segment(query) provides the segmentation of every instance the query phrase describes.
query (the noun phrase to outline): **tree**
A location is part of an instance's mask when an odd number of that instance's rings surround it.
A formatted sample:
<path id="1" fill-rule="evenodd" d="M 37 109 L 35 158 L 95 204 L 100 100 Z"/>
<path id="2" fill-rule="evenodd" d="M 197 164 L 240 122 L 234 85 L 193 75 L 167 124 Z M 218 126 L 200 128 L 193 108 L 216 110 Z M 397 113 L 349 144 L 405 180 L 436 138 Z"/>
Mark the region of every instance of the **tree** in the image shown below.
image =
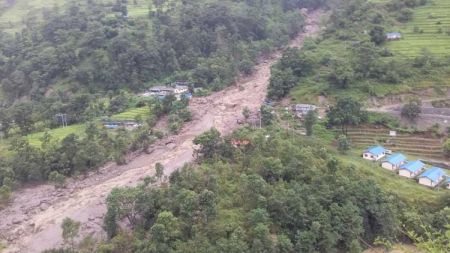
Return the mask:
<path id="1" fill-rule="evenodd" d="M 127 130 L 123 129 L 119 129 L 116 135 L 113 143 L 114 151 L 114 159 L 116 162 L 116 164 L 121 165 L 126 164 L 126 155 L 128 151 L 128 140 L 129 138 Z"/>
<path id="2" fill-rule="evenodd" d="M 268 97 L 271 98 L 276 99 L 280 99 L 287 95 L 289 92 L 295 85 L 297 81 L 297 77 L 294 75 L 293 71 L 289 68 L 282 70 L 276 68 L 272 70 L 268 91 Z"/>
<path id="3" fill-rule="evenodd" d="M 215 193 L 206 189 L 205 188 L 198 196 L 198 202 L 203 218 L 204 223 L 206 224 L 216 213 L 216 197 Z"/>
<path id="4" fill-rule="evenodd" d="M 411 100 L 406 104 L 402 107 L 401 114 L 404 117 L 412 121 L 413 121 L 420 115 L 421 111 L 421 101 L 417 99 L 413 99 L 415 100 Z"/>
<path id="5" fill-rule="evenodd" d="M 164 175 L 164 166 L 160 163 L 156 163 L 155 166 L 155 175 L 157 179 L 161 182 L 161 180 Z"/>
<path id="6" fill-rule="evenodd" d="M 111 192 L 107 199 L 108 213 L 111 209 L 111 218 L 114 218 L 118 220 L 125 218 L 128 220 L 129 224 L 133 227 L 137 224 L 138 218 L 138 211 L 136 205 L 138 198 L 139 192 L 139 188 L 125 187 L 127 188 L 114 188 Z"/>
<path id="7" fill-rule="evenodd" d="M 342 134 L 342 135 L 339 136 L 337 142 L 338 140 L 338 149 L 341 153 L 346 154 L 349 149 L 350 151 L 350 143 L 347 137 L 347 136 Z"/>
<path id="8" fill-rule="evenodd" d="M 244 241 L 245 235 L 245 234 L 242 228 L 238 227 L 232 233 L 229 238 L 224 239 L 220 239 L 217 244 L 218 244 L 218 246 L 219 252 L 236 253 L 248 253 L 249 251 L 249 247 L 245 240 Z"/>
<path id="9" fill-rule="evenodd" d="M 353 80 L 354 78 L 354 71 L 352 67 L 348 62 L 347 60 L 343 60 L 339 59 L 340 60 L 336 60 L 332 61 L 331 66 L 331 72 L 328 77 L 330 83 L 337 87 L 338 88 L 342 89 L 346 89 Z"/>
<path id="10" fill-rule="evenodd" d="M 32 119 L 33 113 L 33 104 L 30 102 L 23 102 L 16 105 L 15 105 L 9 110 L 9 114 L 11 118 L 14 122 L 20 129 L 23 134 L 27 133 L 32 130 L 33 118 Z"/>
<path id="11" fill-rule="evenodd" d="M 278 253 L 289 253 L 293 252 L 293 245 L 291 241 L 288 236 L 287 236 L 283 234 L 277 236 L 277 241 L 276 248 Z"/>
<path id="12" fill-rule="evenodd" d="M 242 110 L 242 114 L 247 121 L 249 117 L 250 117 L 251 113 L 250 109 L 248 107 L 244 107 L 243 112 Z"/>
<path id="13" fill-rule="evenodd" d="M 272 124 L 272 122 L 274 118 L 273 110 L 272 107 L 264 105 L 260 107 L 260 115 L 262 123 L 265 126 Z"/>
<path id="14" fill-rule="evenodd" d="M 196 145 L 201 145 L 201 149 L 200 152 L 207 158 L 212 158 L 213 156 L 218 150 L 222 142 L 222 140 L 219 130 L 218 132 L 215 128 L 211 128 L 210 130 L 196 137 L 193 142 Z"/>
<path id="15" fill-rule="evenodd" d="M 339 99 L 335 106 L 331 108 L 327 115 L 328 119 L 328 124 L 332 126 L 341 126 L 342 134 L 347 135 L 347 130 L 349 125 L 358 125 L 367 121 L 368 120 L 368 116 L 366 111 L 362 110 L 360 103 L 350 98 Z"/>
<path id="16" fill-rule="evenodd" d="M 305 117 L 304 123 L 306 130 L 306 134 L 307 136 L 311 136 L 313 133 L 313 127 L 315 124 L 317 120 L 316 112 L 312 110 L 309 110 Z"/>
<path id="17" fill-rule="evenodd" d="M 352 240 L 351 244 L 350 244 L 348 252 L 351 253 L 361 253 L 363 251 L 361 246 L 358 240 L 357 239 L 353 239 L 355 240 Z"/>
<path id="18" fill-rule="evenodd" d="M 444 152 L 447 157 L 450 157 L 450 138 L 446 138 L 448 139 L 444 142 L 443 146 Z"/>
<path id="19" fill-rule="evenodd" d="M 175 245 L 176 241 L 180 236 L 180 227 L 179 220 L 169 211 L 162 211 L 158 216 L 154 225 L 151 227 L 152 241 L 154 243 L 156 251 L 155 252 L 167 253 L 172 252 L 173 248 Z"/>
<path id="20" fill-rule="evenodd" d="M 386 37 L 384 27 L 378 25 L 373 27 L 369 34 L 371 38 L 371 41 L 378 45 L 382 44 L 386 39 Z"/>
<path id="21" fill-rule="evenodd" d="M 9 202 L 11 195 L 11 190 L 10 186 L 4 185 L 0 187 L 0 207 L 7 204 Z"/>
<path id="22" fill-rule="evenodd" d="M 63 220 L 63 221 L 61 225 L 62 231 L 62 236 L 64 240 L 64 242 L 70 244 L 72 251 L 75 247 L 75 243 L 74 240 L 78 235 L 81 223 L 73 220 L 71 218 L 67 217 Z"/>
<path id="23" fill-rule="evenodd" d="M 66 177 L 58 172 L 57 171 L 53 171 L 49 174 L 48 179 L 49 181 L 54 184 L 56 188 L 63 188 L 65 185 L 66 181 Z"/>

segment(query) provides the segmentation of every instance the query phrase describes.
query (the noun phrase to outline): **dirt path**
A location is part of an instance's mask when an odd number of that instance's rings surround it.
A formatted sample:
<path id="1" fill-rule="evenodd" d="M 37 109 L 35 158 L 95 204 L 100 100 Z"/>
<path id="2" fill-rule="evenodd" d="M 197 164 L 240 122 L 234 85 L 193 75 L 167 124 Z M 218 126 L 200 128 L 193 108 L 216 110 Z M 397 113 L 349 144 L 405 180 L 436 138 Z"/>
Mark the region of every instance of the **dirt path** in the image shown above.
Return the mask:
<path id="1" fill-rule="evenodd" d="M 412 122 L 402 117 L 401 116 L 401 107 L 408 102 L 401 102 L 367 108 L 368 111 L 384 113 L 390 114 L 394 116 L 404 125 L 409 126 L 413 126 L 420 130 L 425 130 L 436 124 L 440 124 L 440 129 L 443 133 L 450 125 L 450 108 L 434 108 L 430 103 L 441 98 L 435 98 L 431 99 L 422 99 L 422 111 L 416 120 Z"/>
<path id="2" fill-rule="evenodd" d="M 59 246 L 62 242 L 60 227 L 61 221 L 66 217 L 70 217 L 82 223 L 81 234 L 86 235 L 93 232 L 96 236 L 104 236 L 101 227 L 105 210 L 105 198 L 112 188 L 117 187 L 135 185 L 145 177 L 154 174 L 153 167 L 156 162 L 161 162 L 166 168 L 165 173 L 168 175 L 181 166 L 191 161 L 193 152 L 192 141 L 194 137 L 213 127 L 217 128 L 222 134 L 228 134 L 238 127 L 236 120 L 241 117 L 242 109 L 246 106 L 252 110 L 257 110 L 264 101 L 270 76 L 270 66 L 281 57 L 280 52 L 276 52 L 270 58 L 264 59 L 256 68 L 252 75 L 239 81 L 237 85 L 203 98 L 194 98 L 189 105 L 193 115 L 193 120 L 184 127 L 180 134 L 162 140 L 154 145 L 152 153 L 139 155 L 123 166 L 108 164 L 97 173 L 91 175 L 85 179 L 69 182 L 67 189 L 55 190 L 51 185 L 43 185 L 21 190 L 14 194 L 14 199 L 10 206 L 0 212 L 0 241 L 5 239 L 9 247 L 5 252 L 17 252 L 32 253 Z M 322 10 L 308 13 L 306 30 L 291 42 L 290 47 L 300 47 L 305 37 L 316 35 L 320 31 L 319 23 L 323 14 Z"/>

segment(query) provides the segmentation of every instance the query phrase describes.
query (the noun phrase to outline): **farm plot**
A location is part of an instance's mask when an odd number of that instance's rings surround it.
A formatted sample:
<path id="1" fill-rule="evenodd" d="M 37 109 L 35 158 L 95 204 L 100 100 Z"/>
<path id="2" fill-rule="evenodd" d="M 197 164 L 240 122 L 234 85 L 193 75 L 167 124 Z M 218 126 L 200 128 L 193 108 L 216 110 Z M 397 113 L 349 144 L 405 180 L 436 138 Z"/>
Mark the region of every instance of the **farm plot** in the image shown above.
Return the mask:
<path id="1" fill-rule="evenodd" d="M 353 128 L 348 130 L 348 135 L 353 145 L 360 147 L 365 147 L 376 144 L 380 144 L 396 152 L 403 152 L 410 155 L 419 157 L 442 160 L 445 159 L 442 147 L 441 140 L 436 138 L 430 138 L 423 136 L 411 134 L 397 133 L 397 137 L 389 136 L 389 129 L 361 128 Z"/>
<path id="2" fill-rule="evenodd" d="M 135 117 L 140 117 L 144 118 L 150 114 L 150 109 L 147 107 L 142 107 L 138 108 L 134 108 L 118 114 L 111 116 L 111 119 L 116 120 L 134 120 L 137 118 Z"/>
<path id="3" fill-rule="evenodd" d="M 408 57 L 414 57 L 420 55 L 423 49 L 426 49 L 432 53 L 441 56 L 446 56 L 450 55 L 450 1 L 446 0 L 435 0 L 430 2 L 425 6 L 414 9 L 414 13 L 411 21 L 403 25 L 398 26 L 392 29 L 401 32 L 403 37 L 401 40 L 391 42 L 387 43 L 389 48 L 403 56 Z"/>
<path id="4" fill-rule="evenodd" d="M 24 137 L 29 141 L 29 143 L 38 148 L 41 144 L 41 140 L 45 133 L 46 132 L 52 136 L 52 138 L 56 139 L 61 140 L 70 134 L 75 134 L 79 136 L 83 136 L 85 129 L 85 124 L 73 124 L 75 125 L 70 125 L 64 128 L 59 128 L 51 129 L 47 131 L 43 131 L 30 134 Z M 137 108 L 130 109 L 124 112 L 117 114 L 111 116 L 111 119 L 116 120 L 134 120 L 138 116 L 144 118 L 150 114 L 150 111 L 148 107 L 143 107 Z M 7 149 L 7 140 L 3 140 L 0 144 L 0 152 Z"/>

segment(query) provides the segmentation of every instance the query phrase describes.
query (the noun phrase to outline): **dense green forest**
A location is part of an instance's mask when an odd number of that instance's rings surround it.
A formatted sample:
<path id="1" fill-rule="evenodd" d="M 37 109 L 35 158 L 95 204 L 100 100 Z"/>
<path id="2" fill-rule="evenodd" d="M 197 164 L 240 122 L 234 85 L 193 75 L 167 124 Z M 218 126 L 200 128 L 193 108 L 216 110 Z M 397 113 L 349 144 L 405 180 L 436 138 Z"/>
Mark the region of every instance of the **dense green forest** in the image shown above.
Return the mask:
<path id="1" fill-rule="evenodd" d="M 201 145 L 200 165 L 188 165 L 173 173 L 167 181 L 161 176 L 164 168 L 157 164 L 158 172 L 154 178 L 147 178 L 139 187 L 114 189 L 107 199 L 108 209 L 104 226 L 110 240 L 92 248 L 92 244 L 88 244 L 90 252 L 239 252 L 275 252 L 279 253 L 304 252 L 361 252 L 367 243 L 382 242 L 386 244 L 399 240 L 410 240 L 404 235 L 413 230 L 417 236 L 422 236 L 427 232 L 443 233 L 448 222 L 448 198 L 436 209 L 410 208 L 391 193 L 382 190 L 372 181 L 360 175 L 355 167 L 346 165 L 331 152 L 309 137 L 292 136 L 288 131 L 275 127 L 268 128 L 256 131 L 249 128 L 242 128 L 230 136 L 223 137 L 214 129 L 199 136 L 194 142 Z M 248 139 L 250 144 L 236 148 L 229 143 L 231 139 Z M 436 243 L 437 249 L 446 251 L 445 244 Z M 162 187 L 155 187 L 151 182 L 160 182 Z M 79 251 L 87 250 L 83 245 Z M 133 230 L 122 229 L 124 226 Z"/>
<path id="2" fill-rule="evenodd" d="M 434 88 L 437 93 L 442 92 L 443 88 L 448 87 L 450 54 L 433 55 L 425 47 L 418 56 L 406 57 L 402 54 L 389 49 L 386 33 L 394 31 L 394 26 L 399 23 L 407 23 L 412 17 L 414 8 L 433 3 L 426 0 L 420 1 L 410 0 L 377 1 L 349 0 L 337 5 L 330 17 L 326 30 L 319 38 L 307 41 L 302 50 L 288 50 L 280 61 L 273 69 L 269 93 L 270 97 L 278 99 L 290 94 L 295 99 L 304 102 L 308 101 L 312 102 L 317 95 L 323 95 L 332 99 L 350 95 L 361 100 L 365 100 L 371 96 L 382 97 L 388 95 L 406 93 L 415 89 Z M 404 43 L 400 41 L 394 43 Z"/>
<path id="3" fill-rule="evenodd" d="M 181 78 L 190 79 L 201 86 L 210 86 L 217 89 L 231 83 L 237 70 L 245 72 L 250 70 L 257 56 L 284 44 L 301 29 L 301 17 L 298 11 L 298 4 L 291 4 L 287 1 L 182 1 L 180 6 L 172 8 L 157 8 L 149 13 L 148 18 L 128 19 L 126 1 L 116 1 L 115 5 L 99 4 L 94 1 L 87 1 L 87 5 L 72 3 L 65 11 L 43 9 L 45 21 L 36 23 L 30 22 L 21 32 L 14 35 L 2 33 L 0 38 L 1 86 L 6 98 L 14 99 L 24 96 L 40 99 L 52 87 L 63 87 L 70 91 L 113 91 L 121 89 L 138 90 L 144 88 L 144 83 L 161 80 L 167 77 L 171 79 Z"/>
<path id="4" fill-rule="evenodd" d="M 164 84 L 177 80 L 188 80 L 196 86 L 214 90 L 220 89 L 232 83 L 237 73 L 249 74 L 258 57 L 284 45 L 302 29 L 303 19 L 299 12 L 300 7 L 316 7 L 326 1 L 293 0 L 273 1 L 182 1 L 177 4 L 166 4 L 172 1 L 154 1 L 146 16 L 132 18 L 127 15 L 128 1 L 122 0 L 111 3 L 87 0 L 78 2 L 71 1 L 62 6 L 42 8 L 42 19 L 26 22 L 23 29 L 13 34 L 0 30 L 0 132 L 7 137 L 10 132 L 22 134 L 57 126 L 55 115 L 59 113 L 67 114 L 69 123 L 84 122 L 96 117 L 122 111 L 131 105 L 123 98 L 124 91 L 133 93 L 155 84 Z"/>
<path id="5" fill-rule="evenodd" d="M 220 89 L 232 83 L 238 73 L 249 74 L 258 57 L 283 46 L 302 29 L 303 19 L 298 9 L 302 7 L 314 8 L 323 5 L 325 1 L 292 0 L 274 1 L 183 1 L 166 4 L 172 1 L 154 1 L 146 16 L 134 18 L 128 16 L 128 0 L 119 0 L 112 3 L 89 0 L 42 8 L 43 19 L 25 22 L 22 30 L 13 34 L 6 30 L 0 32 L 0 65 L 1 87 L 0 128 L 1 146 L 5 152 L 0 153 L 0 183 L 4 195 L 17 184 L 47 180 L 52 172 L 67 176 L 76 175 L 96 168 L 112 158 L 120 162 L 128 150 L 137 150 L 132 148 L 134 142 L 148 142 L 154 135 L 151 129 L 157 118 L 165 114 L 170 114 L 170 130 L 176 132 L 184 122 L 190 120 L 190 113 L 185 109 L 187 101 L 175 102 L 171 97 L 160 101 L 148 101 L 136 98 L 134 93 L 152 85 L 178 80 L 188 80 L 196 86 L 212 90 Z M 126 137 L 97 128 L 95 123 L 98 119 L 119 113 L 130 107 L 150 107 L 150 113 L 137 120 L 146 125 Z M 86 133 L 72 134 L 59 139 L 45 133 L 38 148 L 20 136 L 60 126 L 54 115 L 66 113 L 68 124 L 87 122 Z M 101 131 L 98 135 L 92 133 Z"/>

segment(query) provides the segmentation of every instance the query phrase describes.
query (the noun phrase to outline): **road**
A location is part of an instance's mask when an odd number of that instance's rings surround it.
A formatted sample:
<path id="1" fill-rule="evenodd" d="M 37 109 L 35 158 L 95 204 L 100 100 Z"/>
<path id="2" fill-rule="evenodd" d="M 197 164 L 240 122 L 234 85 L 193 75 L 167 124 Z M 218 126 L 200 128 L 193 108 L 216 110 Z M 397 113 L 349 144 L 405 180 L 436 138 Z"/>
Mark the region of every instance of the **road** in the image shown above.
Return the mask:
<path id="1" fill-rule="evenodd" d="M 436 124 L 439 124 L 441 131 L 446 131 L 447 128 L 450 127 L 450 108 L 434 108 L 431 104 L 432 101 L 440 99 L 441 98 L 433 98 L 431 99 L 425 99 L 421 100 L 422 104 L 421 108 L 421 112 L 417 118 L 412 122 L 406 119 L 401 116 L 401 108 L 406 102 L 395 103 L 376 107 L 367 108 L 368 111 L 384 113 L 388 113 L 394 116 L 404 125 L 409 126 L 413 126 L 420 130 L 425 130 L 431 127 Z"/>
<path id="2" fill-rule="evenodd" d="M 233 86 L 206 97 L 192 99 L 189 106 L 193 116 L 193 120 L 185 125 L 179 134 L 162 140 L 152 146 L 153 152 L 136 156 L 128 164 L 121 166 L 110 163 L 100 169 L 98 173 L 93 173 L 84 179 L 69 182 L 67 188 L 55 190 L 52 185 L 40 185 L 17 191 L 10 206 L 0 212 L 0 239 L 6 240 L 8 248 L 4 251 L 10 253 L 14 252 L 33 253 L 58 246 L 62 244 L 60 225 L 64 218 L 69 217 L 82 223 L 81 235 L 93 234 L 97 237 L 103 237 L 104 233 L 101 227 L 106 210 L 105 199 L 108 193 L 115 187 L 134 186 L 145 177 L 154 174 L 153 165 L 158 162 L 162 163 L 165 167 L 166 176 L 185 164 L 192 161 L 193 149 L 192 140 L 198 135 L 215 126 L 222 134 L 228 134 L 239 127 L 236 121 L 241 117 L 242 108 L 247 107 L 254 111 L 258 109 L 263 102 L 265 98 L 270 77 L 270 68 L 281 56 L 281 52 L 275 52 L 271 56 L 260 61 L 252 75 L 241 79 Z M 320 10 L 307 14 L 305 30 L 290 43 L 289 47 L 301 47 L 305 37 L 317 35 L 320 30 L 319 22 L 324 13 Z"/>

